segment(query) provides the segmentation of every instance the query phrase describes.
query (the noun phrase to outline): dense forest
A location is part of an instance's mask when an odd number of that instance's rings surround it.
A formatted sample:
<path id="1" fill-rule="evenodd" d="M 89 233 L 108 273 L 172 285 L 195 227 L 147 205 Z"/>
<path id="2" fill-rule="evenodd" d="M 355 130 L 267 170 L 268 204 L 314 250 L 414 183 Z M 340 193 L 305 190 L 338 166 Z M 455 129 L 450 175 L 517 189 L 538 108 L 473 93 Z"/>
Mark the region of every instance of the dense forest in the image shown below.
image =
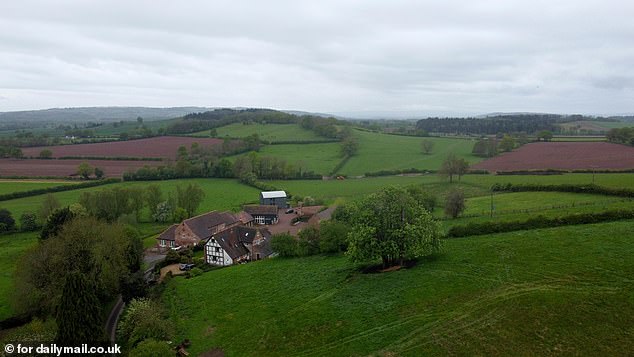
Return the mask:
<path id="1" fill-rule="evenodd" d="M 419 120 L 416 125 L 416 129 L 432 133 L 442 133 L 462 135 L 465 134 L 490 135 L 501 133 L 533 133 L 544 130 L 556 131 L 556 123 L 560 121 L 562 117 L 558 115 L 546 114 L 527 114 L 525 115 L 505 115 L 483 118 L 431 118 Z"/>

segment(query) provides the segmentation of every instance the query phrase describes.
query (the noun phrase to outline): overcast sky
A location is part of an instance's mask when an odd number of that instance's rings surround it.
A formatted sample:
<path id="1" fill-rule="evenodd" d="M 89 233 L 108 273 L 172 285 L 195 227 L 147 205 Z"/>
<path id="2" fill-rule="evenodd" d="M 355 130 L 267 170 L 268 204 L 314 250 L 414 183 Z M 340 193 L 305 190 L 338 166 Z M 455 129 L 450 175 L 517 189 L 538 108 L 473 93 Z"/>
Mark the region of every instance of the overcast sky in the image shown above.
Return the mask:
<path id="1" fill-rule="evenodd" d="M 634 1 L 537 0 L 453 1 L 328 1 L 153 1 L 30 1 L 0 1 L 0 111 L 79 106 L 223 106 L 262 107 L 363 115 L 394 113 L 401 115 L 453 115 L 516 111 L 603 114 L 634 113 Z"/>

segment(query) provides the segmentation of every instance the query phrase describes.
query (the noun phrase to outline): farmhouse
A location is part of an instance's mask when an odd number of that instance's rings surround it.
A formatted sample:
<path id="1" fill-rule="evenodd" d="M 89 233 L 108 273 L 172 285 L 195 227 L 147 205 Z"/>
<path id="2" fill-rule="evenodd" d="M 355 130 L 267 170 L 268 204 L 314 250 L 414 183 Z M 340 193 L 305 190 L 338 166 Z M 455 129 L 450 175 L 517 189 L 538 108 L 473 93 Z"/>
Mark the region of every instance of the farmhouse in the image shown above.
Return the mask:
<path id="1" fill-rule="evenodd" d="M 278 215 L 278 207 L 271 205 L 247 205 L 243 207 L 244 212 L 252 216 L 255 223 L 269 225 L 277 223 L 279 218 Z"/>
<path id="2" fill-rule="evenodd" d="M 279 208 L 287 208 L 288 206 L 287 199 L 287 195 L 285 191 L 264 191 L 260 193 L 260 205 L 271 205 L 276 206 Z"/>
<path id="3" fill-rule="evenodd" d="M 272 254 L 270 243 L 271 233 L 265 228 L 256 228 L 241 226 L 227 229 L 211 236 L 207 241 L 205 245 L 205 260 L 208 264 L 220 266 L 225 266 L 255 260 L 264 259 Z"/>
<path id="4" fill-rule="evenodd" d="M 219 212 L 213 211 L 194 217 L 190 218 L 177 225 L 173 225 L 157 237 L 159 248 L 167 248 L 178 249 L 182 247 L 191 247 L 208 238 L 214 234 L 224 230 L 238 225 L 243 224 L 240 217 L 234 215 L 228 212 Z M 241 218 L 248 220 L 248 215 Z"/>

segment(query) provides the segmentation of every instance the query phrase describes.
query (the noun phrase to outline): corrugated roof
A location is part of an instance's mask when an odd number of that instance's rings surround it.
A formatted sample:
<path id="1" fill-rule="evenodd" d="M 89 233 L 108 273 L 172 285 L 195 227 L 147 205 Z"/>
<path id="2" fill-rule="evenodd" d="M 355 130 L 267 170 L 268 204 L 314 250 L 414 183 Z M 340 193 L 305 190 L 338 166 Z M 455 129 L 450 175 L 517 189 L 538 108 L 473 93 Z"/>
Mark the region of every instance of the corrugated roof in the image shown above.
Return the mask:
<path id="1" fill-rule="evenodd" d="M 286 198 L 287 196 L 286 192 L 284 191 L 262 191 L 261 194 L 263 198 Z"/>

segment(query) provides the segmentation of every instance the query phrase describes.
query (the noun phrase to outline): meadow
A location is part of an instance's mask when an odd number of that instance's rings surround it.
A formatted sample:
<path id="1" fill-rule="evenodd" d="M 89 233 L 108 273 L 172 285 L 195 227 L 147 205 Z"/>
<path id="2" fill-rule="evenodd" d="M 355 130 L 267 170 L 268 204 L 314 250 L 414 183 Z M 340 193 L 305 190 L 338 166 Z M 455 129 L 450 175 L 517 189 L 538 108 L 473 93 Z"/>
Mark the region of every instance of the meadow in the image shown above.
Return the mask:
<path id="1" fill-rule="evenodd" d="M 46 188 L 59 186 L 64 185 L 70 185 L 78 183 L 77 181 L 51 180 L 0 180 L 0 195 L 10 193 L 27 191 Z"/>
<path id="2" fill-rule="evenodd" d="M 221 127 L 216 129 L 217 133 L 215 137 L 220 138 L 228 137 L 233 138 L 243 138 L 257 133 L 261 139 L 271 142 L 280 141 L 301 141 L 324 140 L 326 139 L 320 136 L 314 132 L 303 128 L 298 124 L 267 124 L 255 123 L 249 124 L 236 123 Z M 210 130 L 206 130 L 190 134 L 194 136 L 209 137 Z"/>
<path id="3" fill-rule="evenodd" d="M 0 321 L 13 316 L 13 310 L 10 301 L 10 292 L 13 291 L 13 277 L 18 259 L 25 251 L 36 244 L 39 233 L 33 232 L 27 233 L 17 233 L 9 235 L 0 235 Z"/>
<path id="4" fill-rule="evenodd" d="M 558 354 L 575 355 L 627 355 L 634 349 L 634 284 L 630 277 L 634 272 L 634 246 L 630 242 L 634 232 L 633 221 L 516 232 L 472 238 L 445 240 L 443 253 L 434 258 L 420 261 L 413 267 L 390 273 L 364 274 L 344 256 L 315 256 L 307 258 L 285 259 L 278 258 L 213 271 L 191 279 L 173 278 L 162 296 L 175 324 L 176 341 L 189 338 L 192 342 L 189 352 L 195 355 L 218 347 L 228 355 L 253 356 L 336 356 L 359 355 L 388 356 L 451 355 L 503 355 L 526 356 Z"/>
<path id="5" fill-rule="evenodd" d="M 316 143 L 314 144 L 291 144 L 269 145 L 262 147 L 258 153 L 261 156 L 267 156 L 285 160 L 289 164 L 302 166 L 305 170 L 312 171 L 320 175 L 328 175 L 342 159 L 340 152 L 340 143 Z M 230 160 L 235 160 L 239 155 L 229 157 Z"/>
<path id="6" fill-rule="evenodd" d="M 358 152 L 339 170 L 339 174 L 354 176 L 364 175 L 365 173 L 386 170 L 407 169 L 411 168 L 433 170 L 438 170 L 449 153 L 453 153 L 460 157 L 464 158 L 471 164 L 481 161 L 483 159 L 471 154 L 475 141 L 467 139 L 441 138 L 429 138 L 402 136 L 356 130 L 353 135 L 357 138 L 359 145 Z M 431 154 L 423 154 L 421 147 L 422 140 L 428 140 L 435 143 Z"/>
<path id="7" fill-rule="evenodd" d="M 239 210 L 242 204 L 259 202 L 259 191 L 254 188 L 241 184 L 237 180 L 229 179 L 182 179 L 177 180 L 142 182 L 135 181 L 110 184 L 102 186 L 54 193 L 53 194 L 59 201 L 61 205 L 67 205 L 78 202 L 80 196 L 82 192 L 98 190 L 115 187 L 138 187 L 143 188 L 150 184 L 155 184 L 160 187 L 165 198 L 168 192 L 175 192 L 177 185 L 185 185 L 191 183 L 195 183 L 201 186 L 206 195 L 198 211 L 200 213 L 212 210 Z M 41 205 L 44 195 L 28 197 L 0 202 L 0 208 L 5 208 L 10 210 L 14 217 L 18 217 L 25 212 L 36 212 Z M 0 183 L 0 192 L 4 184 Z"/>

